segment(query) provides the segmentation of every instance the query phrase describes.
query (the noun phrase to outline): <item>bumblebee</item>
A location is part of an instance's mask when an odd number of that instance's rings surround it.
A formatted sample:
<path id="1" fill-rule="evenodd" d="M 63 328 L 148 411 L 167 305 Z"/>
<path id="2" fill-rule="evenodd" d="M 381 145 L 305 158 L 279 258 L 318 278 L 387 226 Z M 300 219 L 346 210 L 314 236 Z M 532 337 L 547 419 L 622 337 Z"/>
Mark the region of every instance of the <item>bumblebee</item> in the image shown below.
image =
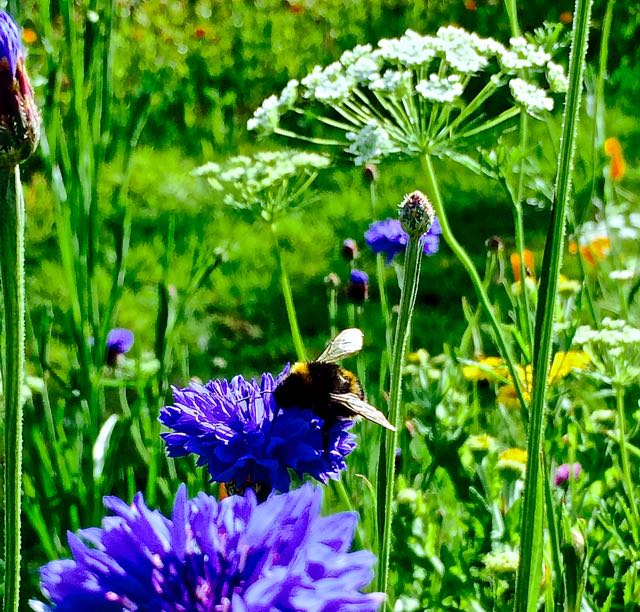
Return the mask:
<path id="1" fill-rule="evenodd" d="M 284 380 L 278 384 L 274 391 L 274 398 L 279 407 L 283 409 L 296 407 L 301 408 L 311 408 L 316 415 L 323 419 L 327 430 L 338 419 L 350 419 L 362 417 L 395 432 L 395 427 L 388 421 L 384 414 L 366 402 L 363 388 L 356 375 L 335 363 L 360 351 L 363 344 L 363 333 L 358 329 L 353 328 L 342 331 L 330 342 L 322 353 L 315 361 L 295 363 Z"/>

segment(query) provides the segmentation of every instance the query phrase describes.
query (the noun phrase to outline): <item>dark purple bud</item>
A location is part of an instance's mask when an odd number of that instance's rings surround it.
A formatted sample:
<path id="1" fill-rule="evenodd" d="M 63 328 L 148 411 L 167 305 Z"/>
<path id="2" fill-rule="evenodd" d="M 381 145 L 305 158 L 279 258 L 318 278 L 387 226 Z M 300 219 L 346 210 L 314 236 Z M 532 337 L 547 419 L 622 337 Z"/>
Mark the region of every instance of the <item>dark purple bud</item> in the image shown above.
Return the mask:
<path id="1" fill-rule="evenodd" d="M 554 478 L 554 486 L 560 486 L 566 483 L 570 478 L 573 471 L 573 477 L 576 481 L 578 479 L 581 473 L 581 464 L 576 462 L 572 464 L 565 463 L 560 465 L 556 470 Z"/>
<path id="2" fill-rule="evenodd" d="M 504 250 L 504 244 L 501 238 L 497 235 L 493 235 L 485 241 L 485 245 L 488 250 L 492 252 L 500 252 Z"/>
<path id="3" fill-rule="evenodd" d="M 378 177 L 378 170 L 377 165 L 372 163 L 367 163 L 363 168 L 363 176 L 366 181 L 370 183 L 375 182 Z"/>
<path id="4" fill-rule="evenodd" d="M 354 239 L 348 239 L 344 240 L 342 250 L 342 254 L 345 260 L 350 261 L 355 260 L 358 256 L 358 249 L 357 244 Z"/>
<path id="5" fill-rule="evenodd" d="M 106 363 L 111 366 L 115 365 L 120 355 L 127 353 L 132 347 L 134 340 L 134 334 L 130 330 L 122 328 L 115 328 L 110 331 L 107 338 L 106 357 Z"/>
<path id="6" fill-rule="evenodd" d="M 362 304 L 368 299 L 368 276 L 365 272 L 358 270 L 352 270 L 349 281 L 347 292 L 348 299 L 355 304 Z"/>
<path id="7" fill-rule="evenodd" d="M 0 11 L 0 167 L 12 167 L 28 158 L 35 150 L 39 139 L 40 121 L 39 113 L 35 104 L 33 91 L 25 69 L 23 52 L 20 40 L 20 33 L 13 19 L 4 11 Z"/>

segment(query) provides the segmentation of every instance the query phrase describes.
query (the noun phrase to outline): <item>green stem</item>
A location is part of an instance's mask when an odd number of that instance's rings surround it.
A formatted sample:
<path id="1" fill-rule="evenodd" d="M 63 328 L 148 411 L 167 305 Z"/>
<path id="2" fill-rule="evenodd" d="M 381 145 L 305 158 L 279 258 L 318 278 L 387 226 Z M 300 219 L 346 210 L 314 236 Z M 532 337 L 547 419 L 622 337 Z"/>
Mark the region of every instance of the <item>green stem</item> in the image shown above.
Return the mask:
<path id="1" fill-rule="evenodd" d="M 521 408 L 521 412 L 525 423 L 528 419 L 527 408 L 527 403 L 524 396 L 524 390 L 516 367 L 516 363 L 511 350 L 505 338 L 501 327 L 480 277 L 468 254 L 456 239 L 451 230 L 440 193 L 435 171 L 430 156 L 426 154 L 423 159 L 423 167 L 425 171 L 430 199 L 438 217 L 442 231 L 442 236 L 452 250 L 467 272 L 493 329 L 498 348 L 508 367 Z"/>
<path id="2" fill-rule="evenodd" d="M 541 466 L 540 459 L 544 441 L 544 417 L 546 401 L 547 382 L 552 345 L 553 326 L 563 245 L 566 216 L 569 200 L 578 120 L 592 0 L 577 0 L 574 14 L 575 18 L 569 69 L 569 83 L 564 114 L 556 188 L 556 197 L 552 210 L 548 236 L 544 253 L 534 336 L 534 389 L 529 424 L 528 456 L 521 524 L 520 553 L 515 609 L 519 612 L 531 612 L 537 609 L 539 589 L 543 541 L 541 490 Z"/>
<path id="3" fill-rule="evenodd" d="M 1 168 L 0 174 L 0 261 L 4 306 L 5 336 L 4 349 L 5 445 L 5 467 L 4 490 L 5 511 L 4 532 L 5 583 L 4 588 L 4 611 L 17 611 L 19 606 L 21 544 L 22 446 L 23 415 L 21 394 L 23 385 L 25 353 L 25 311 L 24 254 L 25 210 L 19 168 Z"/>
<path id="4" fill-rule="evenodd" d="M 382 542 L 380 557 L 380 569 L 378 578 L 379 590 L 389 595 L 389 602 L 392 606 L 391 595 L 387 592 L 390 554 L 391 546 L 392 510 L 395 470 L 395 452 L 401 421 L 401 413 L 402 369 L 410 333 L 411 321 L 418 289 L 422 250 L 419 239 L 410 236 L 405 252 L 403 282 L 392 356 L 389 401 L 389 421 L 396 427 L 396 431 L 387 431 L 384 445 L 386 465 L 380 463 L 380 470 L 385 469 L 383 483 L 378 492 L 384 508 L 383 519 Z"/>
<path id="5" fill-rule="evenodd" d="M 637 544 L 639 540 L 638 527 L 640 524 L 640 516 L 634 492 L 633 480 L 632 479 L 628 451 L 626 443 L 626 422 L 624 400 L 625 389 L 623 385 L 616 384 L 615 388 L 618 422 L 619 442 L 624 486 L 631 508 L 635 525 L 631 525 L 634 540 Z"/>
<path id="6" fill-rule="evenodd" d="M 299 327 L 290 284 L 284 261 L 282 249 L 274 227 L 272 224 L 272 231 L 274 235 L 280 275 L 281 288 L 284 299 L 293 342 L 298 361 L 306 361 L 306 352 Z"/>

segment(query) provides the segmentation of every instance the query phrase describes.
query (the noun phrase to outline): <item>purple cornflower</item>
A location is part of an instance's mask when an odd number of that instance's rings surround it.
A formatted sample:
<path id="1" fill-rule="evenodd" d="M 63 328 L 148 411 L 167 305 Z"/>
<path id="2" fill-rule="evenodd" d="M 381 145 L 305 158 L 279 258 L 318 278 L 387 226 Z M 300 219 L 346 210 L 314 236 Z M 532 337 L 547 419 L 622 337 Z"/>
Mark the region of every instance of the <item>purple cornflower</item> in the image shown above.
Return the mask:
<path id="1" fill-rule="evenodd" d="M 391 263 L 396 254 L 404 252 L 408 241 L 408 233 L 403 229 L 399 220 L 389 218 L 382 221 L 377 221 L 371 224 L 365 235 L 365 239 L 366 243 L 376 255 L 380 253 L 385 254 L 387 264 Z M 437 216 L 428 231 L 420 237 L 423 245 L 423 251 L 425 255 L 432 255 L 438 252 L 441 232 L 441 228 Z"/>
<path id="2" fill-rule="evenodd" d="M 113 366 L 117 363 L 119 356 L 128 352 L 131 348 L 134 342 L 134 334 L 130 330 L 123 328 L 116 328 L 109 331 L 106 343 L 106 364 Z"/>
<path id="3" fill-rule="evenodd" d="M 260 505 L 252 492 L 244 497 L 236 496 L 220 501 L 203 493 L 188 501 L 184 484 L 178 489 L 171 518 L 149 509 L 139 492 L 131 505 L 115 497 L 104 497 L 105 506 L 113 515 L 103 519 L 101 528 L 86 529 L 67 537 L 73 559 L 52 561 L 40 569 L 42 593 L 52 602 L 40 609 L 62 612 L 84 610 L 112 612 L 133 611 L 197 612 L 226 611 L 267 612 L 274 610 L 345 610 L 366 612 L 378 610 L 384 600 L 384 594 L 359 592 L 372 580 L 375 557 L 368 551 L 348 552 L 357 522 L 356 513 L 342 513 L 320 517 L 322 491 L 308 484 L 286 495 L 272 496 Z"/>
<path id="4" fill-rule="evenodd" d="M 24 54 L 22 48 L 19 29 L 11 17 L 5 11 L 0 11 L 0 167 L 14 166 L 29 157 L 35 149 L 39 138 L 40 118 L 34 100 L 33 91 L 24 66 Z"/>
<path id="5" fill-rule="evenodd" d="M 288 372 L 288 366 L 275 380 L 271 374 L 263 374 L 259 383 L 254 379 L 248 381 L 239 375 L 230 380 L 213 380 L 204 385 L 193 384 L 185 389 L 174 388 L 174 405 L 162 408 L 159 421 L 174 431 L 162 434 L 170 456 L 175 457 L 194 453 L 199 455 L 198 465 L 207 465 L 212 481 L 231 484 L 231 491 L 254 487 L 263 499 L 272 490 L 284 492 L 289 490 L 291 480 L 289 469 L 299 475 L 308 474 L 322 483 L 339 478 L 340 471 L 346 468 L 345 458 L 355 447 L 355 437 L 347 431 L 354 423 L 339 419 L 325 431 L 323 420 L 307 408 L 280 410 L 273 399 L 273 390 Z"/>
<path id="6" fill-rule="evenodd" d="M 347 295 L 350 301 L 355 304 L 362 304 L 368 299 L 368 276 L 365 272 L 358 270 L 351 270 L 349 282 L 347 289 Z"/>
<path id="7" fill-rule="evenodd" d="M 576 462 L 572 464 L 567 463 L 561 464 L 556 470 L 554 478 L 554 486 L 560 486 L 567 482 L 570 478 L 572 473 L 575 480 L 579 478 L 582 469 L 580 463 Z"/>

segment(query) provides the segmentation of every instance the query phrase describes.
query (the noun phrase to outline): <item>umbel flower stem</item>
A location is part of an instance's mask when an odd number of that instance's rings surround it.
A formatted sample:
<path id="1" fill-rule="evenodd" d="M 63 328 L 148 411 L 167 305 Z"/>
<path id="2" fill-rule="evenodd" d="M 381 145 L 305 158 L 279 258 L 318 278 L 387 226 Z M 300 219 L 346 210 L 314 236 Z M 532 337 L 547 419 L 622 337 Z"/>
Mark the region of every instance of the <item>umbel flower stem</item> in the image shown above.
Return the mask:
<path id="1" fill-rule="evenodd" d="M 384 446 L 384 464 L 380 463 L 381 485 L 378 490 L 379 500 L 378 505 L 383 509 L 381 517 L 383 526 L 381 539 L 382 543 L 378 579 L 378 590 L 389 595 L 389 601 L 393 607 L 393 601 L 387 590 L 391 544 L 392 517 L 392 504 L 394 488 L 395 466 L 395 449 L 397 445 L 398 431 L 401 425 L 401 415 L 400 411 L 402 384 L 402 371 L 410 333 L 411 321 L 415 304 L 419 282 L 419 275 L 422 256 L 422 247 L 419 238 L 409 235 L 405 253 L 403 281 L 391 363 L 389 403 L 389 421 L 396 427 L 396 431 L 387 431 Z"/>
<path id="2" fill-rule="evenodd" d="M 299 327 L 289 278 L 284 261 L 282 249 L 277 235 L 275 227 L 272 226 L 272 231 L 275 239 L 275 243 L 278 261 L 278 266 L 282 293 L 284 300 L 293 342 L 298 361 L 306 361 L 306 351 Z"/>
<path id="3" fill-rule="evenodd" d="M 515 388 L 524 421 L 528 420 L 527 405 L 521 380 L 516 369 L 516 363 L 509 345 L 506 340 L 483 283 L 473 263 L 463 247 L 454 236 L 448 221 L 438 185 L 436 173 L 429 155 L 424 155 L 423 160 L 423 167 L 425 171 L 428 187 L 428 193 L 439 220 L 443 237 L 467 272 L 485 312 L 489 319 L 495 335 L 495 341 L 502 356 L 505 360 Z"/>
<path id="4" fill-rule="evenodd" d="M 5 509 L 4 532 L 5 583 L 4 588 L 4 611 L 17 611 L 19 603 L 20 569 L 21 554 L 20 549 L 22 465 L 22 437 L 23 419 L 21 394 L 23 385 L 25 353 L 25 312 L 24 255 L 25 209 L 18 165 L 12 168 L 0 168 L 0 262 L 4 307 L 4 359 L 3 384 L 5 404 L 5 459 L 4 492 Z"/>
<path id="5" fill-rule="evenodd" d="M 552 345 L 554 316 L 563 247 L 565 226 L 570 194 L 574 156 L 592 0 L 577 0 L 574 15 L 574 23 L 569 68 L 569 82 L 564 113 L 555 198 L 552 209 L 548 235 L 545 247 L 539 291 L 534 340 L 533 398 L 529 421 L 528 456 L 521 524 L 519 564 L 515 608 L 517 612 L 530 612 L 537 609 L 544 539 L 542 490 L 543 478 L 541 471 L 544 439 L 544 420 L 548 374 Z"/>

